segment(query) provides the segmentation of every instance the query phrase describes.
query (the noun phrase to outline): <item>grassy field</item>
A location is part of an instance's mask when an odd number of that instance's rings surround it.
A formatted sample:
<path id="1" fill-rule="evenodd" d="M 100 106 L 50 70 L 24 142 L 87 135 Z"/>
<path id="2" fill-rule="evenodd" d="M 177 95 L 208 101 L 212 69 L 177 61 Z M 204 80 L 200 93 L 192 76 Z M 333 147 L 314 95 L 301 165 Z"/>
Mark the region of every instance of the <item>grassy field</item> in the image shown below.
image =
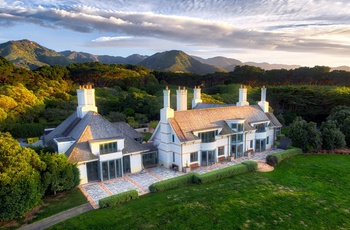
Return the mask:
<path id="1" fill-rule="evenodd" d="M 35 218 L 30 222 L 34 222 L 45 218 L 56 214 L 61 212 L 86 203 L 88 202 L 86 198 L 79 188 L 76 188 L 68 192 L 59 194 L 55 196 L 48 196 L 44 197 L 43 201 L 43 205 L 40 208 L 38 212 L 34 214 Z"/>
<path id="2" fill-rule="evenodd" d="M 134 201 L 112 208 L 91 211 L 54 226 L 50 229 L 350 229 L 350 156 L 336 155 L 300 155 L 284 161 L 272 172 L 266 173 L 249 173 L 204 185 L 190 185 L 173 190 L 156 194 L 145 195 Z"/>

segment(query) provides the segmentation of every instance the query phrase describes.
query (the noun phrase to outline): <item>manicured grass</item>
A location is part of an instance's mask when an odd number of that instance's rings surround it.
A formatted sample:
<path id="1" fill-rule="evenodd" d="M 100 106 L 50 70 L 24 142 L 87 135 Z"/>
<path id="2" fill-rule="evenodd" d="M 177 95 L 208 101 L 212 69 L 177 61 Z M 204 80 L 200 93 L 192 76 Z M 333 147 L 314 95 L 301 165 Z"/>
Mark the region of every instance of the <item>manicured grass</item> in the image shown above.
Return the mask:
<path id="1" fill-rule="evenodd" d="M 137 200 L 114 207 L 92 211 L 68 220 L 58 225 L 52 227 L 52 229 L 350 229 L 350 156 L 338 155 L 299 155 L 282 161 L 272 172 L 266 173 L 257 172 L 244 174 L 212 183 L 199 185 L 190 185 L 176 189 L 142 196 Z"/>
<path id="2" fill-rule="evenodd" d="M 33 215 L 37 216 L 30 222 L 35 222 L 37 221 L 56 214 L 69 209 L 79 206 L 88 202 L 86 198 L 79 188 L 76 188 L 68 192 L 54 196 L 48 196 L 43 199 L 43 205 L 38 212 Z"/>

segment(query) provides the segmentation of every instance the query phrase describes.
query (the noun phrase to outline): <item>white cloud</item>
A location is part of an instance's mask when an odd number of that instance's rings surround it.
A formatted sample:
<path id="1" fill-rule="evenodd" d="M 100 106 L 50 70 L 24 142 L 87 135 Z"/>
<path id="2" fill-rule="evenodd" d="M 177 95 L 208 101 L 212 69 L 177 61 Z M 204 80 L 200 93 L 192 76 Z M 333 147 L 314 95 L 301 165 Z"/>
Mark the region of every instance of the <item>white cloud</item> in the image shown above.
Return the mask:
<path id="1" fill-rule="evenodd" d="M 126 40 L 134 38 L 131 36 L 119 36 L 117 37 L 100 37 L 96 39 L 92 40 L 92 42 L 106 42 L 115 41 Z"/>
<path id="2" fill-rule="evenodd" d="M 96 34 L 95 45 L 118 47 L 117 41 L 123 40 L 125 45 L 152 39 L 161 42 L 171 44 L 181 44 L 195 47 L 199 49 L 253 49 L 257 51 L 282 51 L 347 56 L 350 52 L 350 46 L 348 38 L 350 34 L 350 18 L 349 14 L 350 2 L 346 0 L 330 1 L 325 0 L 313 1 L 302 0 L 296 1 L 270 0 L 248 0 L 244 1 L 224 0 L 179 0 L 175 1 L 163 0 L 135 0 L 131 1 L 121 0 L 108 0 L 100 2 L 91 0 L 61 1 L 38 0 L 29 2 L 13 2 L 0 0 L 0 20 L 4 20 L 0 26 L 10 26 L 15 23 L 30 23 L 49 28 L 62 28 L 83 33 Z M 100 36 L 108 33 L 110 37 Z"/>

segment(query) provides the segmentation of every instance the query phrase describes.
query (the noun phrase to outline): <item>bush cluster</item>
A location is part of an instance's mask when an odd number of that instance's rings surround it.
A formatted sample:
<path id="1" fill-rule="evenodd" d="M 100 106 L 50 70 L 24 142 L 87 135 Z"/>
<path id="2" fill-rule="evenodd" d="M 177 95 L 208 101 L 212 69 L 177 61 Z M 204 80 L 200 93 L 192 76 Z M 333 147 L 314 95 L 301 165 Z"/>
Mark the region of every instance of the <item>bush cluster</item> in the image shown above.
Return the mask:
<path id="1" fill-rule="evenodd" d="M 134 189 L 134 190 L 127 191 L 122 193 L 113 195 L 108 197 L 102 198 L 104 199 L 99 200 L 99 204 L 100 208 L 112 207 L 118 205 L 116 204 L 121 204 L 131 200 L 137 199 L 138 197 L 138 191 Z"/>
<path id="2" fill-rule="evenodd" d="M 287 150 L 279 152 L 278 152 L 271 154 L 266 157 L 266 163 L 272 166 L 274 166 L 278 164 L 283 160 L 290 157 L 297 155 L 302 154 L 302 149 L 298 148 L 292 148 Z"/>
<path id="3" fill-rule="evenodd" d="M 156 192 L 163 191 L 175 188 L 186 184 L 193 183 L 193 177 L 194 177 L 196 173 L 190 173 L 181 176 L 165 180 L 154 183 L 148 187 L 151 192 Z"/>
<path id="4" fill-rule="evenodd" d="M 249 172 L 252 172 L 257 170 L 258 166 L 258 165 L 256 161 L 245 161 L 241 163 L 245 165 L 246 165 Z"/>
<path id="5" fill-rule="evenodd" d="M 195 175 L 194 178 L 194 182 L 198 184 L 202 184 L 227 178 L 250 171 L 251 170 L 249 169 L 254 167 L 252 165 L 242 164 L 237 164 L 239 165 L 235 165 L 224 168 L 206 173 L 201 175 Z"/>

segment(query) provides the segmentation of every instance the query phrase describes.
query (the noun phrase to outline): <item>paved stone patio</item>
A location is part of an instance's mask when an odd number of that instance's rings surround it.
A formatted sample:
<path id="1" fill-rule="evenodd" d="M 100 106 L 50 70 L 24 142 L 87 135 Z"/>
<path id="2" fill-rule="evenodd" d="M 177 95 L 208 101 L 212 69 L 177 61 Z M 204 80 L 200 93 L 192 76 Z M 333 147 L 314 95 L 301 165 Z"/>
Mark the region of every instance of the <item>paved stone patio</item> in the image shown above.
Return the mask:
<path id="1" fill-rule="evenodd" d="M 146 169 L 139 173 L 133 174 L 126 174 L 123 178 L 119 178 L 112 180 L 100 182 L 94 182 L 80 186 L 86 196 L 87 195 L 89 200 L 93 202 L 93 206 L 97 207 L 99 200 L 105 197 L 123 192 L 134 189 L 138 190 L 140 195 L 144 194 L 149 193 L 149 186 L 154 183 L 159 181 L 164 180 L 182 175 L 184 173 L 165 168 L 162 166 Z M 259 153 L 255 153 L 249 157 L 244 157 L 237 160 L 230 161 L 226 161 L 209 166 L 205 167 L 200 167 L 193 171 L 200 174 L 206 173 L 211 171 L 216 170 L 232 165 L 239 164 L 244 161 L 249 160 L 261 161 L 265 162 L 266 156 L 272 153 L 276 152 L 283 151 L 282 149 L 278 149 Z"/>

